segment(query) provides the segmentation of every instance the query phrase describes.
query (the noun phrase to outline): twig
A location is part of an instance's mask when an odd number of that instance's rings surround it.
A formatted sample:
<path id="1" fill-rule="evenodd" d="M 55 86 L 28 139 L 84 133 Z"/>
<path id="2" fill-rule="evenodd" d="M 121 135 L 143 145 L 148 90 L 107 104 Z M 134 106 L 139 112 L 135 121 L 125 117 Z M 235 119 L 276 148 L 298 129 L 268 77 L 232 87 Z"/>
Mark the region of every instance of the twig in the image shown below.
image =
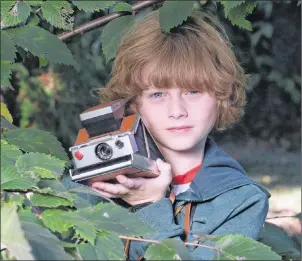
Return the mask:
<path id="1" fill-rule="evenodd" d="M 266 220 L 271 219 L 284 218 L 296 218 L 301 219 L 295 215 L 293 216 L 278 216 L 266 218 Z"/>
<path id="2" fill-rule="evenodd" d="M 86 33 L 87 32 L 100 27 L 104 25 L 114 19 L 118 17 L 126 15 L 128 13 L 122 12 L 116 12 L 101 17 L 88 22 L 82 25 L 81 25 L 72 31 L 63 33 L 58 35 L 57 37 L 61 40 L 65 40 L 72 37 L 73 36 Z M 162 0 L 150 0 L 148 1 L 139 1 L 136 3 L 132 5 L 132 9 L 133 13 L 134 13 L 140 9 L 142 9 L 150 6 L 159 2 L 164 1 Z"/>
<path id="3" fill-rule="evenodd" d="M 151 240 L 139 238 L 125 236 L 119 235 L 119 238 L 124 239 L 126 239 L 136 241 L 144 242 L 149 243 L 153 243 L 157 244 L 161 243 L 160 241 L 156 240 Z M 185 242 L 184 244 L 186 245 L 190 245 L 192 246 L 208 248 L 208 249 L 215 250 L 217 251 L 218 249 L 214 247 L 209 246 L 196 243 Z"/>
<path id="4" fill-rule="evenodd" d="M 184 242 L 185 245 L 190 246 L 188 245 L 193 246 L 205 248 L 213 250 L 223 254 L 231 259 L 235 258 L 234 257 L 228 253 L 220 249 L 214 247 L 201 244 L 196 243 Z M 119 238 L 123 239 L 136 241 L 149 243 L 153 243 L 157 244 L 161 243 L 160 241 L 156 240 L 151 240 L 139 238 L 131 237 L 120 235 L 119 234 Z"/>

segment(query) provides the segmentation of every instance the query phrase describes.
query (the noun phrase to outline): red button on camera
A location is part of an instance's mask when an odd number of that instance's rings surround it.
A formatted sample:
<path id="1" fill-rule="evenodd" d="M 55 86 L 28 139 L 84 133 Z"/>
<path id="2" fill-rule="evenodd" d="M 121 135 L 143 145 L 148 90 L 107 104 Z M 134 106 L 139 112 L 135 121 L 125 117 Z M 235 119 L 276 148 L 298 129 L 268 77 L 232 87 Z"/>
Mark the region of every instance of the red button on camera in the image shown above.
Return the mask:
<path id="1" fill-rule="evenodd" d="M 83 154 L 79 151 L 75 152 L 74 156 L 79 160 L 81 160 L 83 158 Z"/>

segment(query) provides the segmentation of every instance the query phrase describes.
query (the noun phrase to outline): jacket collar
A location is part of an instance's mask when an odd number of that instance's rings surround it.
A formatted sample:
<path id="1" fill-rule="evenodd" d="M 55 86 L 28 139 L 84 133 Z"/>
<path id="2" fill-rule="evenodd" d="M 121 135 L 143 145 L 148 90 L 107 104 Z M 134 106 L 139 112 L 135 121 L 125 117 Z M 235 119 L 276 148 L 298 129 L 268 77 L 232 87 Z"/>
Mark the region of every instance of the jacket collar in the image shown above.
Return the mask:
<path id="1" fill-rule="evenodd" d="M 245 171 L 237 161 L 227 154 L 220 149 L 212 139 L 208 138 L 205 145 L 205 149 L 203 163 L 196 176 L 192 182 L 189 190 L 185 192 L 178 195 L 176 200 L 182 200 L 203 201 L 211 199 L 227 191 L 244 185 L 253 184 L 259 186 L 270 198 L 270 193 L 261 185 L 257 183 L 248 177 L 246 175 Z"/>

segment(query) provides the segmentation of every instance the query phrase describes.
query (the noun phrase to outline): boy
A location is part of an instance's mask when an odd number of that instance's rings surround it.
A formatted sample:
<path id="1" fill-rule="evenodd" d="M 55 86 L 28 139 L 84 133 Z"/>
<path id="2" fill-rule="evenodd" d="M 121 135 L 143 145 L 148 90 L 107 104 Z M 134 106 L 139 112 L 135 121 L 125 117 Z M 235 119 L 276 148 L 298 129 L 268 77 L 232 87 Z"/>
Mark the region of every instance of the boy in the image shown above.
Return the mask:
<path id="1" fill-rule="evenodd" d="M 89 186 L 108 198 L 120 198 L 130 206 L 130 210 L 138 215 L 158 232 L 152 239 L 160 240 L 170 238 L 177 238 L 187 242 L 197 241 L 195 235 L 209 234 L 218 235 L 237 233 L 256 239 L 267 215 L 269 193 L 258 184 L 248 178 L 240 165 L 233 159 L 221 150 L 217 146 L 208 136 L 212 129 L 223 130 L 241 118 L 245 101 L 246 75 L 233 54 L 231 45 L 220 24 L 207 14 L 200 18 L 200 13 L 195 13 L 185 22 L 167 34 L 161 32 L 158 20 L 158 11 L 154 11 L 145 20 L 139 22 L 124 38 L 120 45 L 113 67 L 112 78 L 105 89 L 101 89 L 101 102 L 123 98 L 132 98 L 131 109 L 139 114 L 155 140 L 166 161 L 156 160 L 161 176 L 152 179 L 136 178 L 131 179 L 121 175 L 117 177 L 117 185 L 98 181 L 97 177 L 90 180 Z M 132 261 L 143 256 L 148 244 L 132 241 L 129 248 L 129 257 Z M 210 260 L 214 257 L 215 251 L 199 247 L 188 247 L 194 259 Z M 166 196 L 170 186 L 174 193 L 170 198 Z M 174 218 L 174 212 L 177 208 L 180 212 Z M 214 243 L 206 242 L 209 246 Z"/>

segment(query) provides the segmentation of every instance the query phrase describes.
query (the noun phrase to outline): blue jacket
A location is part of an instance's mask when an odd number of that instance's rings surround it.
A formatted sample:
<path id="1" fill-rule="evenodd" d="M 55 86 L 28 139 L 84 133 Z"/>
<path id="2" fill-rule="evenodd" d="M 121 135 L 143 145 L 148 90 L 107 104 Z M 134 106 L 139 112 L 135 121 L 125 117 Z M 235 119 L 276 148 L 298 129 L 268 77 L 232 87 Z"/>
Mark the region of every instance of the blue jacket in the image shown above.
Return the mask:
<path id="1" fill-rule="evenodd" d="M 193 234 L 221 235 L 234 233 L 257 239 L 260 230 L 264 223 L 268 210 L 268 199 L 270 196 L 269 192 L 259 184 L 247 177 L 243 169 L 238 162 L 224 152 L 209 138 L 206 143 L 203 164 L 199 170 L 189 189 L 176 197 L 175 206 L 174 210 L 178 206 L 190 201 L 197 205 L 191 220 L 191 229 L 189 233 L 187 242 L 197 241 Z M 161 200 L 145 207 L 136 212 L 139 217 L 149 224 L 157 231 L 156 235 L 148 238 L 159 240 L 170 238 L 174 238 L 181 239 L 184 233 L 184 209 L 174 218 L 172 205 L 170 199 L 165 198 Z M 194 260 L 210 260 L 214 258 L 215 251 L 209 249 L 189 246 L 189 250 Z M 145 243 L 131 241 L 129 255 L 130 260 L 135 260 L 142 255 L 149 245 Z M 199 244 L 214 245 L 214 242 L 201 242 Z"/>

